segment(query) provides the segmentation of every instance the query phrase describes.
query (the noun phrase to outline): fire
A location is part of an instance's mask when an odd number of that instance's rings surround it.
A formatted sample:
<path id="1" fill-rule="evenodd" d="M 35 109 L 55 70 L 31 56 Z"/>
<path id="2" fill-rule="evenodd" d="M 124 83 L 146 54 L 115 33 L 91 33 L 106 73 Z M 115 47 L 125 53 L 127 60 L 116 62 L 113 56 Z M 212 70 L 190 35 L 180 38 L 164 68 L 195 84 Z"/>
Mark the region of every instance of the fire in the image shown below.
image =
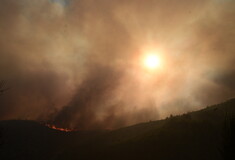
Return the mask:
<path id="1" fill-rule="evenodd" d="M 68 132 L 77 131 L 73 129 L 63 128 L 55 127 L 57 126 L 50 124 L 45 124 L 46 126 L 52 129 L 61 131 L 66 132 Z"/>

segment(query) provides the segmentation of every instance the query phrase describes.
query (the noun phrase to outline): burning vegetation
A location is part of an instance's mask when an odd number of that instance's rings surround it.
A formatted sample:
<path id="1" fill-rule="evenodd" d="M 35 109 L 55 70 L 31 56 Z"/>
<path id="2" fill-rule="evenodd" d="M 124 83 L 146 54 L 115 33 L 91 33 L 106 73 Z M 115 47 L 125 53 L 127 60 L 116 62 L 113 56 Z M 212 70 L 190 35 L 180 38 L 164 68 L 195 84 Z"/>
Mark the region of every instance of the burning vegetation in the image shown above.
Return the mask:
<path id="1" fill-rule="evenodd" d="M 65 132 L 69 132 L 76 131 L 75 129 L 63 128 L 56 127 L 55 125 L 51 124 L 45 124 L 46 127 L 47 125 L 47 127 L 52 129 L 61 131 Z"/>

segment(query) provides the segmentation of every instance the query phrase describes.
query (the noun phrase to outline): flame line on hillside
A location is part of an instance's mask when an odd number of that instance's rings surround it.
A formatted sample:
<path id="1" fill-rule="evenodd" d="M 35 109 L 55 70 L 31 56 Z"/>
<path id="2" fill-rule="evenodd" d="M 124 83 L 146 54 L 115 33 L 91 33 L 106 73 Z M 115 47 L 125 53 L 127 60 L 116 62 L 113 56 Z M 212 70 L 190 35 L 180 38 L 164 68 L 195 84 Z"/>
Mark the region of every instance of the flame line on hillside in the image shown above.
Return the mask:
<path id="1" fill-rule="evenodd" d="M 47 126 L 49 128 L 56 130 L 65 132 L 69 132 L 76 131 L 75 129 L 61 128 L 54 126 L 56 125 L 49 124 L 45 124 L 45 126 Z"/>

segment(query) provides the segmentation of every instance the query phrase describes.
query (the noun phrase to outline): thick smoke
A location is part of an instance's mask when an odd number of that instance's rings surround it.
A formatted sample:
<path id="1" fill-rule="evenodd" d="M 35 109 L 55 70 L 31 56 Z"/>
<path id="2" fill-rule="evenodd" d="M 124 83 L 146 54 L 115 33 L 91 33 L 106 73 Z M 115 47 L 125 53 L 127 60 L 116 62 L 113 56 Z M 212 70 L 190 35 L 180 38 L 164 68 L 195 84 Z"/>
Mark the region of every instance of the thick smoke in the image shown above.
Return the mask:
<path id="1" fill-rule="evenodd" d="M 115 128 L 140 122 L 159 119 L 174 114 L 179 114 L 190 111 L 231 98 L 235 95 L 234 75 L 235 54 L 235 29 L 235 2 L 231 0 L 134 0 L 101 0 L 97 1 L 93 0 L 0 0 L 0 80 L 5 80 L 10 89 L 0 96 L 0 119 L 27 119 L 49 121 L 61 127 L 66 127 L 82 129 Z M 160 53 L 162 58 L 162 67 L 155 71 L 149 71 L 144 68 L 140 59 L 143 53 L 152 50 Z"/>

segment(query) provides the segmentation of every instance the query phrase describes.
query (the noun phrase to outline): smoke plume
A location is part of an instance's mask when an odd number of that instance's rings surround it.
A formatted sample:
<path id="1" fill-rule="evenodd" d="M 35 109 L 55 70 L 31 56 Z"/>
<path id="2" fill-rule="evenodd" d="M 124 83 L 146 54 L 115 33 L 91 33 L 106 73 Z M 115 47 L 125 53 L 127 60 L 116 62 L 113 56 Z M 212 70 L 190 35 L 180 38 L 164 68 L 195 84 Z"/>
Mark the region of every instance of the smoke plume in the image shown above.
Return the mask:
<path id="1" fill-rule="evenodd" d="M 231 0 L 126 0 L 39 0 L 0 0 L 0 80 L 4 80 L 10 89 L 0 95 L 0 120 L 13 119 L 25 119 L 45 121 L 49 121 L 61 127 L 83 129 L 111 129 L 146 121 L 161 119 L 172 114 L 179 114 L 198 109 L 230 98 L 235 95 L 234 75 L 235 53 L 235 2 Z M 153 71 L 148 71 L 142 64 L 141 57 L 144 52 L 153 50 L 157 52 L 162 56 L 162 67 Z"/>

